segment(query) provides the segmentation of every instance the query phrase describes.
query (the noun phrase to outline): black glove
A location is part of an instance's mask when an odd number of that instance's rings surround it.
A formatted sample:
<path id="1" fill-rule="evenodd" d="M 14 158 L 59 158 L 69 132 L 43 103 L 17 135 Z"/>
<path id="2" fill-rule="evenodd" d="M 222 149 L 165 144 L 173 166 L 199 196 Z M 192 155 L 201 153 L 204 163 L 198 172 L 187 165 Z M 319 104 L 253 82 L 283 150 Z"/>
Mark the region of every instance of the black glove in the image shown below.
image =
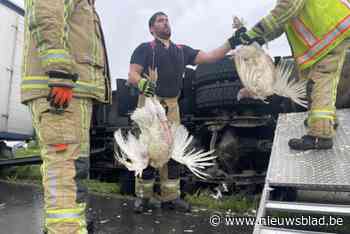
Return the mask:
<path id="1" fill-rule="evenodd" d="M 155 83 L 147 79 L 143 78 L 138 82 L 137 86 L 140 92 L 146 97 L 150 97 L 154 96 L 156 86 Z"/>
<path id="2" fill-rule="evenodd" d="M 242 45 L 249 45 L 255 42 L 256 42 L 260 45 L 262 45 L 266 42 L 265 41 L 262 37 L 258 37 L 250 38 L 248 34 L 246 33 L 247 31 L 248 30 L 244 27 L 242 27 L 238 29 L 232 37 L 228 39 L 229 43 L 230 43 L 231 49 L 235 49 L 237 46 Z"/>

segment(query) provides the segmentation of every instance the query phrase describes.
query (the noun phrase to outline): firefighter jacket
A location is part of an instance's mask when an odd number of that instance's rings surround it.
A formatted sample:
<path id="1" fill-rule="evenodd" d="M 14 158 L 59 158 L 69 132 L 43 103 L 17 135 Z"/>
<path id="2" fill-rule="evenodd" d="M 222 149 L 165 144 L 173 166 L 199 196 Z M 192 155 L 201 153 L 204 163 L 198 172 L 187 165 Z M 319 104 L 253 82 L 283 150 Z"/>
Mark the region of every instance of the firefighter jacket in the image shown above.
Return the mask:
<path id="1" fill-rule="evenodd" d="M 94 4 L 94 0 L 25 0 L 25 7 L 26 11 L 25 20 L 25 34 L 24 59 L 22 71 L 21 98 L 23 103 L 41 97 L 47 97 L 49 90 L 49 86 L 70 86 L 74 87 L 73 92 L 75 97 L 91 98 L 104 103 L 111 103 L 111 92 L 108 62 L 100 20 L 95 10 Z M 51 71 L 57 71 L 69 74 L 77 74 L 79 79 L 75 82 L 69 79 L 50 77 L 46 74 Z"/>
<path id="2" fill-rule="evenodd" d="M 275 8 L 254 27 L 247 34 L 252 37 L 261 36 L 268 40 L 271 40 L 286 32 L 294 56 L 301 70 L 308 68 L 320 60 L 343 41 L 350 36 L 350 2 L 346 0 L 278 0 Z"/>

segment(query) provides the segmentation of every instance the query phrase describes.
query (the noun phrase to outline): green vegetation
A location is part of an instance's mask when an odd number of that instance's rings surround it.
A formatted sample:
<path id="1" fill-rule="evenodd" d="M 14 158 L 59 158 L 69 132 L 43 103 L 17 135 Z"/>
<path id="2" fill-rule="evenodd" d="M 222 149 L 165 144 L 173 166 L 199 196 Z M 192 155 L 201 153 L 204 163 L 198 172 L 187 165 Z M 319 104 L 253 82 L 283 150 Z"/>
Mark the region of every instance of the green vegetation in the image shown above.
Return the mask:
<path id="1" fill-rule="evenodd" d="M 0 170 L 0 178 L 3 179 L 7 180 L 12 182 L 21 180 L 22 181 L 28 181 L 35 184 L 40 184 L 41 182 L 40 165 L 28 165 L 26 166 L 19 166 L 3 169 Z M 22 158 L 27 157 L 36 156 L 40 155 L 40 150 L 35 141 L 30 141 L 28 144 L 28 148 L 26 149 L 23 148 L 16 150 L 16 154 L 15 157 L 18 158 Z"/>
<path id="2" fill-rule="evenodd" d="M 258 199 L 255 197 L 247 197 L 240 195 L 225 196 L 221 199 L 217 200 L 210 196 L 209 193 L 204 192 L 204 193 L 192 195 L 187 195 L 185 199 L 193 205 L 193 206 L 197 206 L 202 208 L 206 208 L 212 210 L 218 210 L 227 211 L 229 210 L 241 214 L 245 213 L 249 213 L 257 208 L 258 203 Z"/>
<path id="3" fill-rule="evenodd" d="M 40 165 L 30 165 L 26 166 L 20 166 L 3 169 L 0 170 L 0 178 L 5 179 L 11 181 L 24 180 L 33 181 L 33 183 L 40 183 L 41 178 L 40 169 Z"/>
<path id="4" fill-rule="evenodd" d="M 111 183 L 101 182 L 97 180 L 85 180 L 84 183 L 87 187 L 90 193 L 91 192 L 101 194 L 106 194 L 111 195 L 116 194 L 120 194 L 120 188 L 118 184 L 116 183 Z"/>
<path id="5" fill-rule="evenodd" d="M 204 192 L 186 196 L 186 200 L 196 207 L 212 210 L 230 211 L 242 214 L 256 209 L 257 205 L 257 199 L 234 195 L 234 196 L 225 197 L 219 200 L 212 198 L 209 193 L 204 191 Z M 30 165 L 26 166 L 18 166 L 0 170 L 0 179 L 16 183 L 28 183 L 41 186 L 40 165 Z M 120 196 L 120 186 L 116 183 L 108 183 L 95 180 L 85 180 L 84 183 L 90 192 L 97 194 L 117 196 Z M 29 143 L 27 149 L 20 149 L 16 151 L 16 158 L 35 156 L 40 154 L 40 151 L 35 141 Z"/>
<path id="6" fill-rule="evenodd" d="M 25 149 L 21 148 L 21 149 L 16 150 L 16 154 L 15 157 L 18 158 L 25 157 L 36 156 L 40 155 L 40 149 L 38 148 L 31 148 Z"/>

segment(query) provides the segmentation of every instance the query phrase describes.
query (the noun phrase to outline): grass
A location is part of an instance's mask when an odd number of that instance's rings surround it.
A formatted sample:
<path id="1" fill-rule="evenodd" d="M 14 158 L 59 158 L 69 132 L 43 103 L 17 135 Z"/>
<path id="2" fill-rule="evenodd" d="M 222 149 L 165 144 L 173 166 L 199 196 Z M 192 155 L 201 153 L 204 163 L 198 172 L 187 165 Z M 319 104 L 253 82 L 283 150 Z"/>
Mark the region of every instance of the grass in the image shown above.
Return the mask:
<path id="1" fill-rule="evenodd" d="M 34 156 L 36 156 L 40 155 L 40 149 L 38 148 L 30 148 L 26 149 L 23 148 L 16 150 L 16 154 L 15 157 L 18 158 Z"/>
<path id="2" fill-rule="evenodd" d="M 25 166 L 18 166 L 2 169 L 0 171 L 0 179 L 15 183 L 28 183 L 32 184 L 41 185 L 41 180 L 40 165 L 27 165 Z M 86 180 L 83 182 L 87 187 L 90 192 L 100 194 L 110 194 L 108 195 L 116 194 L 120 194 L 120 188 L 117 183 L 110 183 L 100 182 L 96 180 Z M 33 146 L 26 149 L 23 148 L 16 150 L 16 158 L 20 158 L 33 156 L 40 155 L 40 150 L 35 143 Z"/>
<path id="3" fill-rule="evenodd" d="M 0 178 L 10 180 L 8 181 L 25 180 L 40 181 L 41 179 L 40 169 L 40 165 L 30 165 L 26 166 L 19 166 L 3 169 L 0 170 Z"/>
<path id="4" fill-rule="evenodd" d="M 13 182 L 21 180 L 22 181 L 26 181 L 31 182 L 35 184 L 40 184 L 41 182 L 40 165 L 27 165 L 25 166 L 16 166 L 8 168 L 1 169 L 0 172 L 0 178 Z M 21 158 L 35 156 L 40 155 L 40 150 L 36 144 L 32 142 L 31 142 L 26 150 L 23 148 L 16 150 L 16 153 L 15 158 Z"/>
<path id="5" fill-rule="evenodd" d="M 194 206 L 200 208 L 204 208 L 210 210 L 226 211 L 230 211 L 241 214 L 245 213 L 249 213 L 257 207 L 257 200 L 236 195 L 225 197 L 219 200 L 216 200 L 209 195 L 209 193 L 202 192 L 201 194 L 190 195 L 186 195 L 185 199 L 189 202 Z M 40 165 L 32 165 L 30 166 L 21 166 L 0 170 L 0 179 L 2 179 L 14 183 L 20 183 L 33 184 L 41 186 L 41 182 Z M 101 195 L 110 195 L 120 197 L 121 192 L 119 184 L 115 183 L 111 183 L 101 182 L 97 180 L 84 180 L 83 182 L 88 189 L 88 192 Z"/>
<path id="6" fill-rule="evenodd" d="M 208 192 L 203 192 L 199 194 L 187 195 L 185 199 L 194 206 L 211 210 L 230 211 L 241 214 L 249 212 L 257 208 L 257 199 L 234 195 L 225 197 L 219 200 L 212 198 Z M 3 169 L 0 170 L 0 179 L 15 183 L 27 183 L 39 185 L 41 186 L 41 182 L 40 165 L 28 165 L 26 166 L 20 166 Z M 113 195 L 120 196 L 121 191 L 120 186 L 116 183 L 108 183 L 95 180 L 85 180 L 83 183 L 87 186 L 89 192 L 104 195 Z M 20 149 L 16 151 L 16 158 L 40 155 L 40 149 L 34 144 L 26 149 Z"/>
<path id="7" fill-rule="evenodd" d="M 101 182 L 97 180 L 85 180 L 84 183 L 87 187 L 90 193 L 91 192 L 101 194 L 113 195 L 114 194 L 120 194 L 120 188 L 118 184 L 116 183 L 111 183 Z"/>
<path id="8" fill-rule="evenodd" d="M 248 213 L 246 214 L 253 213 L 252 211 L 256 209 L 258 204 L 258 199 L 251 197 L 246 197 L 241 195 L 237 195 L 225 196 L 221 199 L 217 200 L 212 197 L 207 193 L 204 193 L 192 195 L 187 195 L 185 199 L 193 205 L 202 208 L 206 208 L 210 210 L 230 211 L 241 214 Z"/>

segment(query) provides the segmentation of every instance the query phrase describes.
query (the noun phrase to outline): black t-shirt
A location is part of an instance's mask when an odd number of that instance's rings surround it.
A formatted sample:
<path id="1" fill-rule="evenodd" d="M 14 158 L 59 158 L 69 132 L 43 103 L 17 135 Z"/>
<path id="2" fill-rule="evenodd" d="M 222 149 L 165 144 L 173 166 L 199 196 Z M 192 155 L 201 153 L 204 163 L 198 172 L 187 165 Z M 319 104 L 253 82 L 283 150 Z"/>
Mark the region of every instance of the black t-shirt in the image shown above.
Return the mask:
<path id="1" fill-rule="evenodd" d="M 199 51 L 185 45 L 177 45 L 171 42 L 169 48 L 166 48 L 163 43 L 158 40 L 154 40 L 156 41 L 143 43 L 136 48 L 132 54 L 130 64 L 137 64 L 143 66 L 143 73 L 148 74 L 149 67 L 153 68 L 157 68 L 158 74 L 157 86 L 156 91 L 156 95 L 162 97 L 176 97 L 179 93 L 182 87 L 182 78 L 186 65 L 194 65 L 194 61 Z"/>

